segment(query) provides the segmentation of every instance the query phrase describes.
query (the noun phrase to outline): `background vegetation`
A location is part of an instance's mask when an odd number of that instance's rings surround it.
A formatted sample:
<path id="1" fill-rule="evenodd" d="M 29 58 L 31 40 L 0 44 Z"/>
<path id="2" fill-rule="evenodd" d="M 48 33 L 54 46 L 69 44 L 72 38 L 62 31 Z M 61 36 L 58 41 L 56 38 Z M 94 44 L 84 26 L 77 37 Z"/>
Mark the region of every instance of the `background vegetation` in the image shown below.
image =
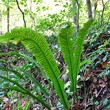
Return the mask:
<path id="1" fill-rule="evenodd" d="M 43 34 L 56 60 L 58 67 L 60 71 L 59 78 L 64 81 L 64 90 L 70 105 L 68 109 L 71 110 L 103 110 L 110 109 L 110 82 L 109 84 L 110 76 L 110 7 L 110 0 L 56 0 L 0 0 L 0 35 L 3 35 L 7 32 L 11 32 L 12 29 L 20 27 L 25 28 L 29 28 L 39 33 Z M 46 75 L 42 68 L 36 60 L 35 56 L 33 56 L 31 52 L 24 47 L 21 41 L 16 45 L 10 42 L 6 44 L 3 43 L 2 39 L 0 39 L 0 77 L 0 109 L 3 110 L 32 110 L 36 108 L 42 110 L 46 110 L 45 103 L 48 103 L 53 110 L 60 110 L 64 109 L 64 104 L 62 104 L 61 98 L 59 98 L 55 89 L 50 77 Z M 84 36 L 84 32 L 88 30 L 88 29 L 81 31 L 80 30 L 84 28 L 83 25 L 86 21 L 94 19 L 88 33 L 86 33 L 82 48 L 82 53 L 80 59 L 79 67 L 77 66 L 76 68 L 80 68 L 77 75 L 77 80 L 76 89 L 77 93 L 76 98 L 73 91 L 70 91 L 70 85 L 71 77 L 68 78 L 68 74 L 70 71 L 70 62 L 68 65 L 68 59 L 65 54 L 66 44 L 62 47 L 62 40 L 59 38 L 65 33 L 68 37 L 72 31 L 72 40 L 76 43 L 73 49 L 75 52 L 75 48 L 77 48 L 78 36 Z M 21 91 L 16 88 L 16 84 L 20 84 L 24 89 L 24 91 Z M 68 21 L 72 23 L 71 31 L 69 30 L 68 25 Z M 40 98 L 43 103 L 39 105 L 38 101 Z M 38 100 L 36 101 L 37 98 L 34 96 L 38 96 Z M 14 43 L 17 41 L 14 38 Z M 11 82 L 15 80 L 15 83 Z M 38 86 L 40 82 L 41 86 Z M 75 58 L 73 56 L 73 61 Z"/>

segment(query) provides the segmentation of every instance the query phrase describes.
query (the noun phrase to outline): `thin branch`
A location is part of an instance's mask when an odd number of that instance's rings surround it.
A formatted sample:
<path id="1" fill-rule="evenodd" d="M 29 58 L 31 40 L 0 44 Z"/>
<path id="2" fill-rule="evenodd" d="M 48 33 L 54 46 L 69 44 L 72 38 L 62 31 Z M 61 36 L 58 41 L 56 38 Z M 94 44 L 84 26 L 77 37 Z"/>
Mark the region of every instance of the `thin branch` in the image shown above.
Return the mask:
<path id="1" fill-rule="evenodd" d="M 27 9 L 29 13 L 31 19 L 33 20 L 34 28 L 36 31 L 35 24 L 36 26 L 35 19 L 32 15 L 30 11 L 31 11 L 31 7 L 30 10 L 27 5 Z"/>
<path id="2" fill-rule="evenodd" d="M 23 16 L 24 26 L 26 29 L 26 23 L 24 15 L 24 13 L 21 9 L 19 5 L 19 4 L 18 0 L 16 0 L 16 1 L 18 8 L 22 14 Z"/>
<path id="3" fill-rule="evenodd" d="M 79 5 L 78 0 L 76 0 L 77 8 L 77 32 L 78 34 L 79 26 Z"/>
<path id="4" fill-rule="evenodd" d="M 102 0 L 103 10 L 102 8 L 101 20 L 101 26 L 103 21 L 103 16 L 106 4 L 110 1 L 110 0 L 108 0 L 104 5 L 104 1 Z"/>
<path id="5" fill-rule="evenodd" d="M 10 11 L 9 2 L 5 2 L 5 3 L 7 10 L 7 32 L 9 32 L 10 28 Z"/>
<path id="6" fill-rule="evenodd" d="M 91 1 L 90 0 L 86 0 L 87 7 L 88 11 L 88 15 L 89 19 L 93 19 L 92 11 L 91 6 Z"/>

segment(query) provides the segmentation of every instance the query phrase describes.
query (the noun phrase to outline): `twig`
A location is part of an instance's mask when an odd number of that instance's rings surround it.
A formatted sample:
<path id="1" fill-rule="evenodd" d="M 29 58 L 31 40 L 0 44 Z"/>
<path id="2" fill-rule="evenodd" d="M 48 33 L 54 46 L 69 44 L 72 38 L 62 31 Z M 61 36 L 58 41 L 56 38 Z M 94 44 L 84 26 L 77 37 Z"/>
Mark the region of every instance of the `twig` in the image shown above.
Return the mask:
<path id="1" fill-rule="evenodd" d="M 101 24 L 102 26 L 103 19 L 104 9 L 105 11 L 105 6 L 110 0 L 108 0 L 104 5 L 104 1 L 102 0 L 103 9 L 102 10 L 101 20 Z"/>
<path id="2" fill-rule="evenodd" d="M 32 10 L 28 8 L 28 7 L 27 5 L 27 9 L 29 13 L 31 19 L 33 20 L 34 28 L 36 31 L 35 27 L 36 23 L 35 24 L 35 19 L 32 15 L 30 11 Z"/>
<path id="3" fill-rule="evenodd" d="M 79 26 L 79 5 L 78 0 L 76 0 L 77 8 L 77 32 L 78 34 Z"/>
<path id="4" fill-rule="evenodd" d="M 21 9 L 19 5 L 19 4 L 18 0 L 16 0 L 16 1 L 18 8 L 22 14 L 23 16 L 24 26 L 26 29 L 26 23 L 24 15 L 24 13 Z"/>
<path id="5" fill-rule="evenodd" d="M 91 6 L 91 1 L 90 0 L 86 0 L 87 7 L 88 11 L 88 15 L 89 19 L 93 19 L 92 11 Z"/>
<path id="6" fill-rule="evenodd" d="M 105 87 L 101 88 L 100 90 L 96 95 L 97 98 L 99 95 Z"/>

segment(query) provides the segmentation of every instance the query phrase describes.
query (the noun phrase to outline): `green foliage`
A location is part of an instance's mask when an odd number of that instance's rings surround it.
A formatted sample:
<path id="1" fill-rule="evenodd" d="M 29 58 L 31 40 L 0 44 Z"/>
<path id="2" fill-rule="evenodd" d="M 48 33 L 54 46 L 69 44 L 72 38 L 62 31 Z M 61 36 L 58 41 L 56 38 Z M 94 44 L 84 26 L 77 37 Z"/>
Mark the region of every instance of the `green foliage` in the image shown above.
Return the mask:
<path id="1" fill-rule="evenodd" d="M 103 102 L 103 106 L 107 105 L 108 101 L 108 99 L 106 97 Z"/>
<path id="2" fill-rule="evenodd" d="M 64 92 L 64 85 L 63 81 L 59 78 L 59 74 L 60 72 L 58 68 L 55 60 L 53 56 L 45 39 L 41 34 L 37 33 L 37 32 L 30 29 L 24 28 L 26 29 L 20 28 L 18 29 L 14 29 L 10 32 L 12 33 L 7 33 L 2 37 L 0 37 L 0 41 L 4 42 L 4 43 L 8 41 L 15 42 L 15 43 L 20 41 L 25 45 L 27 49 L 31 50 L 31 51 L 36 58 L 39 63 L 41 66 L 45 71 L 47 75 L 52 81 L 55 87 L 56 91 L 59 96 L 61 101 L 63 104 L 65 109 L 69 107 L 69 104 L 67 100 L 66 95 Z M 5 39 L 2 39 L 3 38 Z"/>
<path id="3" fill-rule="evenodd" d="M 68 66 L 69 72 L 69 77 L 71 81 L 71 86 L 73 92 L 73 83 L 74 79 L 73 72 L 74 65 L 73 64 L 74 59 L 73 58 L 73 49 L 74 43 L 72 39 L 73 29 L 72 24 L 69 22 L 65 23 L 66 25 L 66 26 L 60 30 L 59 37 L 58 37 L 60 48 L 61 46 L 61 49 L 65 62 Z"/>
<path id="4" fill-rule="evenodd" d="M 58 23 L 61 23 L 61 20 L 62 22 L 64 17 L 60 14 L 59 16 L 56 12 L 56 14 L 49 14 L 46 16 L 42 18 L 42 17 L 41 15 L 40 19 L 37 20 L 40 22 L 37 23 L 36 28 L 36 29 L 40 31 L 44 31 L 45 30 L 46 31 L 51 30 L 51 31 L 55 30 L 58 26 Z"/>
<path id="5" fill-rule="evenodd" d="M 12 30 L 11 33 L 7 33 L 0 37 L 0 41 L 4 43 L 11 42 L 15 43 L 21 42 L 27 49 L 31 51 L 36 58 L 36 59 L 47 75 L 53 83 L 57 93 L 64 107 L 64 109 L 68 109 L 69 105 L 69 103 L 67 99 L 67 97 L 64 91 L 64 82 L 59 78 L 60 72 L 56 63 L 55 59 L 52 54 L 52 52 L 51 52 L 47 42 L 46 41 L 43 35 L 32 30 L 28 28 L 16 28 Z M 61 48 L 64 58 L 65 61 L 68 66 L 69 72 L 69 77 L 71 81 L 71 90 L 76 93 L 77 90 L 76 89 L 77 76 L 79 71 L 80 65 L 80 59 L 83 47 L 84 40 L 88 32 L 89 28 L 93 21 L 94 20 L 91 20 L 87 22 L 81 30 L 80 28 L 78 35 L 76 39 L 72 38 L 73 30 L 72 24 L 73 23 L 69 22 L 64 23 L 64 26 L 60 31 L 58 39 L 59 39 L 59 44 Z M 1 75 L 0 76 L 1 78 L 9 81 L 13 83 L 19 87 L 20 88 L 16 88 L 16 86 L 12 87 L 8 87 L 7 89 L 15 90 L 24 94 L 27 94 L 38 100 L 40 102 L 46 107 L 50 110 L 50 106 L 43 101 L 40 97 L 37 97 L 30 92 L 30 91 L 26 89 L 17 82 L 10 79 Z M 42 93 L 46 94 L 46 92 L 38 82 L 29 74 L 24 70 L 19 68 L 16 68 L 16 71 L 13 71 L 13 73 L 25 80 L 24 75 L 32 80 L 35 85 L 40 87 Z M 6 71 L 10 70 L 4 67 L 1 67 L 1 70 Z M 23 75 L 20 75 L 19 70 L 23 72 Z M 13 54 L 17 54 L 18 53 L 10 52 Z M 8 54 L 10 54 L 9 52 Z M 3 55 L 2 53 L 1 55 Z"/>
<path id="6" fill-rule="evenodd" d="M 77 76 L 79 71 L 80 65 L 80 59 L 83 47 L 84 40 L 88 32 L 89 28 L 91 25 L 93 21 L 94 20 L 91 20 L 87 22 L 82 29 L 79 30 L 78 36 L 76 40 L 73 40 L 72 35 L 73 31 L 72 24 L 69 22 L 67 22 L 65 27 L 61 29 L 59 36 L 59 44 L 61 48 L 62 53 L 64 57 L 65 61 L 68 66 L 69 72 L 69 77 L 71 81 L 71 90 L 72 92 L 74 87 L 74 92 L 76 92 L 76 84 Z"/>

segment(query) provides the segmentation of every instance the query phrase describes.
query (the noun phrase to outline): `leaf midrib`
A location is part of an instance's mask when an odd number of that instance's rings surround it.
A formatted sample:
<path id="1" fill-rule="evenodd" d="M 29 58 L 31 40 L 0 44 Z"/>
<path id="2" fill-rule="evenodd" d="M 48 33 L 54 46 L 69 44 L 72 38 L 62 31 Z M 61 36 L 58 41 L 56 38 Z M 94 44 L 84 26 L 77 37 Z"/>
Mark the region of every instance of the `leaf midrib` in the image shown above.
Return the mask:
<path id="1" fill-rule="evenodd" d="M 71 60 L 73 60 L 71 58 L 69 46 L 68 41 L 68 34 L 66 37 L 68 50 L 69 55 L 70 59 L 70 65 L 71 63 L 70 67 L 71 65 L 71 71 L 72 73 L 70 74 L 73 74 L 73 69 L 72 66 L 73 64 Z M 72 76 L 72 82 L 73 80 L 73 75 Z"/>
<path id="2" fill-rule="evenodd" d="M 52 69 L 51 65 L 48 60 L 48 58 L 47 58 L 42 50 L 38 44 L 33 40 L 29 38 L 25 38 L 27 39 L 23 39 L 25 40 L 29 39 L 30 40 L 36 44 L 43 54 L 45 58 L 48 63 L 48 64 L 52 71 L 54 76 L 56 79 L 60 90 L 62 95 L 62 97 L 66 106 L 67 109 L 68 107 L 66 103 L 65 99 L 63 95 L 63 93 L 58 80 L 53 69 Z"/>

